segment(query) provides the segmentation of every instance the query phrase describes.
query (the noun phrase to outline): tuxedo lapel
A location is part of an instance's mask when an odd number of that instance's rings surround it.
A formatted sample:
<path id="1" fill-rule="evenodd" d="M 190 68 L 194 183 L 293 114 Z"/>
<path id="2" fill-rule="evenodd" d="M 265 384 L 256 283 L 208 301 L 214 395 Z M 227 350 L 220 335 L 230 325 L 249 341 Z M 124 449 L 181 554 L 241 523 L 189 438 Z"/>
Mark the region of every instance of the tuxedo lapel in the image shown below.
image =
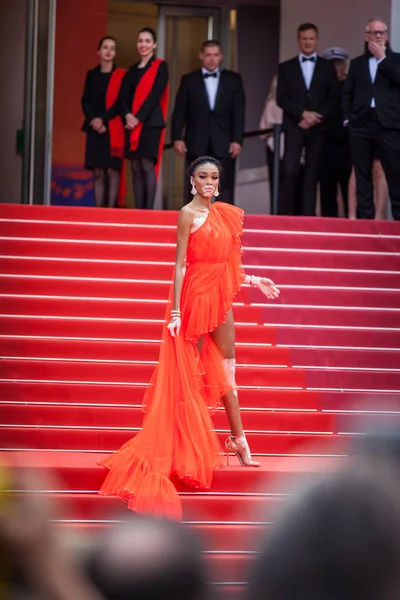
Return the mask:
<path id="1" fill-rule="evenodd" d="M 362 59 L 361 67 L 363 74 L 363 75 L 369 83 L 372 83 L 370 70 L 369 65 L 369 58 L 366 56 L 365 55 Z"/>
<path id="2" fill-rule="evenodd" d="M 218 86 L 214 109 L 215 111 L 218 107 L 219 103 L 222 101 L 225 88 L 226 80 L 226 72 L 223 70 L 220 71 Z"/>
<path id="3" fill-rule="evenodd" d="M 206 106 L 208 110 L 210 109 L 210 105 L 204 80 L 203 74 L 200 68 L 197 73 L 197 80 L 199 91 L 199 95 L 202 99 Z"/>
<path id="4" fill-rule="evenodd" d="M 310 90 L 312 89 L 314 85 L 318 82 L 318 79 L 320 75 L 321 66 L 321 59 L 318 57 L 317 57 L 313 74 L 310 85 Z"/>
<path id="5" fill-rule="evenodd" d="M 292 70 L 293 76 L 297 82 L 297 87 L 301 90 L 305 92 L 306 92 L 306 87 L 299 59 L 296 57 L 293 61 L 293 68 Z"/>

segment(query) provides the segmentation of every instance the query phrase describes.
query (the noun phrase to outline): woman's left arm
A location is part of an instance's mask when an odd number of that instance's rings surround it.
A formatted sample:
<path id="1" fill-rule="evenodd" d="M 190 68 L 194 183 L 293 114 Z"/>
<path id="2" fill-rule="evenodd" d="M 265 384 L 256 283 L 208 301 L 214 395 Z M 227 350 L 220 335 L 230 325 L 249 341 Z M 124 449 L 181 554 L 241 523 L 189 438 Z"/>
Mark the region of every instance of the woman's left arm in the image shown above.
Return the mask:
<path id="1" fill-rule="evenodd" d="M 153 87 L 150 93 L 138 111 L 135 116 L 138 120 L 144 122 L 150 113 L 160 100 L 162 95 L 164 92 L 169 80 L 168 69 L 167 63 L 164 60 L 160 65 L 157 73 Z"/>

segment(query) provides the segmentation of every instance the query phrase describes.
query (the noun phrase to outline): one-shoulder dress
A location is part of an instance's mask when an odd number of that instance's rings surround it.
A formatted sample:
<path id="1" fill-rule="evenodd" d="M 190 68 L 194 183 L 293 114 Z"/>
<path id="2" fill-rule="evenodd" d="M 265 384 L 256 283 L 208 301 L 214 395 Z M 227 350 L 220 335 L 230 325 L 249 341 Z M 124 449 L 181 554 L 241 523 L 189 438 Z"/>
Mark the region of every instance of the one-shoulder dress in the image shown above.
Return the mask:
<path id="1" fill-rule="evenodd" d="M 232 389 L 232 383 L 220 353 L 209 334 L 224 322 L 244 279 L 241 257 L 241 237 L 244 212 L 237 207 L 220 202 L 212 204 L 206 220 L 199 228 L 190 234 L 181 298 L 182 327 L 180 335 L 173 338 L 167 328 L 173 303 L 173 284 L 171 288 L 166 311 L 158 363 L 144 396 L 143 405 L 145 413 L 142 428 L 138 434 L 127 442 L 115 453 L 100 463 L 109 470 L 99 493 L 117 496 L 125 500 L 133 511 L 178 519 L 182 518 L 181 502 L 174 482 L 181 482 L 195 489 L 210 489 L 213 470 L 223 465 L 222 449 L 214 429 L 210 414 L 217 410 L 222 396 Z M 200 355 L 197 350 L 197 340 L 204 338 Z"/>

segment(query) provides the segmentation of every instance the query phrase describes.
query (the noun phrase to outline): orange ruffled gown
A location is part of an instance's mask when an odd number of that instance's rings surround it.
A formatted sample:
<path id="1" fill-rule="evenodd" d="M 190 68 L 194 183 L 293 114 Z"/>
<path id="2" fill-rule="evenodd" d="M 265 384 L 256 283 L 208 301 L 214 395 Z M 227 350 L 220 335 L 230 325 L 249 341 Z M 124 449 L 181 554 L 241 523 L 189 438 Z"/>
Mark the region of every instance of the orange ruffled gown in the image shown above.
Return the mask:
<path id="1" fill-rule="evenodd" d="M 186 260 L 186 268 L 181 297 L 182 328 L 180 336 L 173 339 L 167 328 L 172 307 L 173 285 L 167 307 L 158 364 L 152 377 L 143 402 L 145 413 L 142 429 L 135 437 L 125 443 L 120 450 L 99 464 L 110 470 L 99 493 L 122 497 L 134 511 L 177 519 L 182 519 L 181 502 L 173 481 L 177 479 L 196 489 L 210 489 L 213 469 L 222 466 L 222 450 L 209 415 L 218 409 L 221 396 L 232 389 L 220 353 L 209 334 L 223 322 L 244 279 L 241 258 L 241 237 L 244 212 L 240 209 L 221 202 L 212 204 L 206 222 L 190 235 Z M 196 347 L 198 338 L 205 336 L 200 357 Z"/>

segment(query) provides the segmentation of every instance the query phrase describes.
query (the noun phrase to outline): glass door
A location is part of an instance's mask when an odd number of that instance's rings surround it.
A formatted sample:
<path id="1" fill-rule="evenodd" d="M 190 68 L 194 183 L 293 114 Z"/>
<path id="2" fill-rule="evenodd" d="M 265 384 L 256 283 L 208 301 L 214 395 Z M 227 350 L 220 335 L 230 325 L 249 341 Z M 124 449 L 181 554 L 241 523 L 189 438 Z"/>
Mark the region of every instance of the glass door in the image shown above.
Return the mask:
<path id="1" fill-rule="evenodd" d="M 199 51 L 202 43 L 207 39 L 220 38 L 220 10 L 213 8 L 203 8 L 171 6 L 162 6 L 159 13 L 158 30 L 158 55 L 168 62 L 170 77 L 170 99 L 167 125 L 166 142 L 170 141 L 171 137 L 170 133 L 171 117 L 177 92 L 182 75 L 200 68 Z M 175 209 L 180 209 L 183 205 L 185 173 L 185 160 L 175 155 L 172 149 L 164 151 L 163 157 L 163 165 L 156 203 L 156 208 Z"/>

